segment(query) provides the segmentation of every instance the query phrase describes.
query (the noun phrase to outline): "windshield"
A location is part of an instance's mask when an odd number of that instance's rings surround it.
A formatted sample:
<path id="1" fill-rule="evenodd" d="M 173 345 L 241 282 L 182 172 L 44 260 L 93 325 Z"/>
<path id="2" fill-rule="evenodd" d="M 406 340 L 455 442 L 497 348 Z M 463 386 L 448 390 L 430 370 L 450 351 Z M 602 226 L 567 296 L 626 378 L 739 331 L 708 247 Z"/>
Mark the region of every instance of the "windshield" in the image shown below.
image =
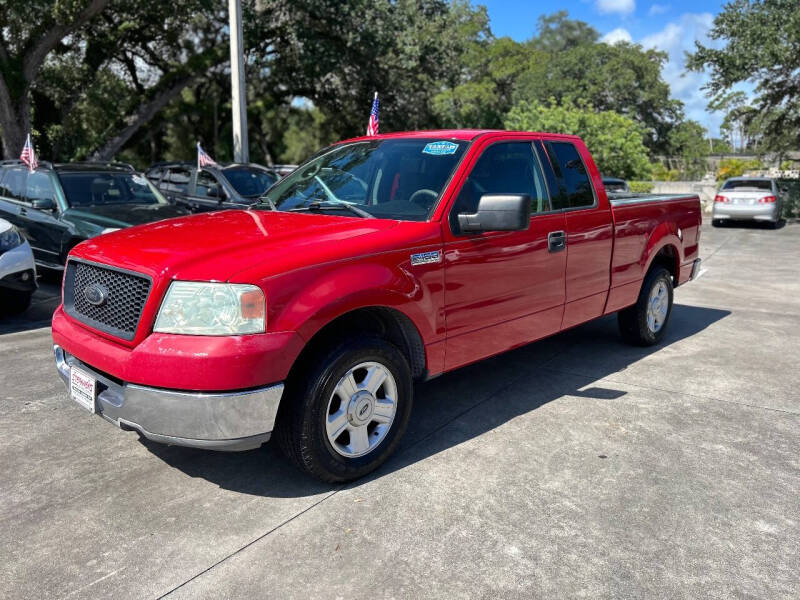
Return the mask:
<path id="1" fill-rule="evenodd" d="M 340 209 L 345 215 L 360 212 L 379 218 L 419 221 L 426 220 L 430 212 L 468 145 L 466 141 L 427 139 L 385 139 L 335 146 L 320 153 L 275 185 L 265 196 L 258 208 L 269 208 L 271 203 L 279 210 Z"/>
<path id="2" fill-rule="evenodd" d="M 166 200 L 149 182 L 143 175 L 126 172 L 122 173 L 114 172 L 61 172 L 59 178 L 69 207 L 81 207 L 126 204 L 167 204 Z"/>
<path id="3" fill-rule="evenodd" d="M 237 193 L 244 197 L 259 197 L 270 187 L 277 181 L 277 178 L 269 172 L 259 169 L 247 167 L 224 168 L 223 173 Z"/>
<path id="4" fill-rule="evenodd" d="M 747 189 L 771 191 L 772 187 L 770 180 L 746 180 L 742 179 L 740 180 L 730 180 L 725 182 L 722 189 L 728 190 L 735 189 Z"/>

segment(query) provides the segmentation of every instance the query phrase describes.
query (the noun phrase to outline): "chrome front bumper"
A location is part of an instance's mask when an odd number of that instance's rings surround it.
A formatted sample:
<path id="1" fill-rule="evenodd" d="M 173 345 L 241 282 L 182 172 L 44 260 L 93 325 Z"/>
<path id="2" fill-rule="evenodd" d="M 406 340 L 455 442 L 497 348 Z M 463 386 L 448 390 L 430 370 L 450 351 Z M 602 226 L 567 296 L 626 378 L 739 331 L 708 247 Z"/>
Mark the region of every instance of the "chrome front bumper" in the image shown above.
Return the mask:
<path id="1" fill-rule="evenodd" d="M 270 439 L 284 387 L 282 383 L 252 390 L 221 393 L 211 393 L 160 389 L 122 382 L 97 371 L 55 345 L 54 350 L 56 367 L 69 392 L 70 369 L 73 365 L 94 376 L 97 381 L 96 412 L 105 419 L 123 429 L 137 431 L 150 440 L 168 444 L 228 451 L 238 451 L 256 448 Z"/>

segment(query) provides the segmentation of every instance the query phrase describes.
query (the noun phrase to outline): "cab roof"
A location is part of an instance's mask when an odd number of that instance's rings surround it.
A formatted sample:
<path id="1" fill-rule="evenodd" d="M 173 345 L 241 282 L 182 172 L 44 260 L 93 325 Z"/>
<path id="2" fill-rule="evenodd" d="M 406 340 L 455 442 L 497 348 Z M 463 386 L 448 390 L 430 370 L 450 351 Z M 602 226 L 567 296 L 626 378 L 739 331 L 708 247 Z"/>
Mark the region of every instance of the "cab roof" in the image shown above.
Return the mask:
<path id="1" fill-rule="evenodd" d="M 452 139 L 464 141 L 472 141 L 484 135 L 491 134 L 499 134 L 512 133 L 570 139 L 574 139 L 578 136 L 562 134 L 543 132 L 510 131 L 506 130 L 490 129 L 442 129 L 438 130 L 405 131 L 380 134 L 373 136 L 361 136 L 345 140 L 342 142 L 349 142 L 379 139 L 416 138 L 439 138 Z"/>

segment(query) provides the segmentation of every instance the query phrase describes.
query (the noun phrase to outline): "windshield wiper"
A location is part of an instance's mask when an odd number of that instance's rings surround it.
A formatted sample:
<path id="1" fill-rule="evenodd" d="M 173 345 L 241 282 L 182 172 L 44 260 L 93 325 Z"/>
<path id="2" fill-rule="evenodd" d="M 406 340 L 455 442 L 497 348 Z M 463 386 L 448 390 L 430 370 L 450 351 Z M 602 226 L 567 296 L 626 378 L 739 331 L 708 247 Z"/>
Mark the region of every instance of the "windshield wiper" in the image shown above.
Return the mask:
<path id="1" fill-rule="evenodd" d="M 313 201 L 306 206 L 290 209 L 290 212 L 306 211 L 311 212 L 330 210 L 337 210 L 343 208 L 362 218 L 375 218 L 375 216 L 366 211 L 348 203 L 342 202 L 329 201 L 326 203 L 319 201 Z"/>

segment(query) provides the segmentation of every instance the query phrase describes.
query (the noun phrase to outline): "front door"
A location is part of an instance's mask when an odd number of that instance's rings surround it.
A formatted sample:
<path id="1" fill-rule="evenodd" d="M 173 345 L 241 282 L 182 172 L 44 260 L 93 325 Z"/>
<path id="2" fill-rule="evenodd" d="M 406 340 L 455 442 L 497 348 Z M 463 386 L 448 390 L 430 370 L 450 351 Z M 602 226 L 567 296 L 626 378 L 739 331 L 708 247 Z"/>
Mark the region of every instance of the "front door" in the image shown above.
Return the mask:
<path id="1" fill-rule="evenodd" d="M 446 369 L 452 369 L 555 333 L 560 328 L 565 298 L 566 253 L 558 241 L 565 231 L 565 218 L 562 212 L 553 212 L 541 165 L 530 141 L 496 142 L 484 149 L 463 184 L 450 212 L 444 247 L 445 269 Z M 481 194 L 530 194 L 532 201 L 532 214 L 529 228 L 524 231 L 509 232 L 461 233 L 458 228 L 457 213 L 474 213 Z"/>
<path id="2" fill-rule="evenodd" d="M 44 264 L 59 266 L 63 264 L 64 245 L 68 236 L 68 225 L 58 218 L 58 205 L 53 182 L 49 173 L 44 171 L 35 171 L 27 176 L 24 204 L 20 211 L 20 219 L 24 227 L 37 261 Z M 40 209 L 32 207 L 33 201 L 51 201 L 53 209 Z"/>

